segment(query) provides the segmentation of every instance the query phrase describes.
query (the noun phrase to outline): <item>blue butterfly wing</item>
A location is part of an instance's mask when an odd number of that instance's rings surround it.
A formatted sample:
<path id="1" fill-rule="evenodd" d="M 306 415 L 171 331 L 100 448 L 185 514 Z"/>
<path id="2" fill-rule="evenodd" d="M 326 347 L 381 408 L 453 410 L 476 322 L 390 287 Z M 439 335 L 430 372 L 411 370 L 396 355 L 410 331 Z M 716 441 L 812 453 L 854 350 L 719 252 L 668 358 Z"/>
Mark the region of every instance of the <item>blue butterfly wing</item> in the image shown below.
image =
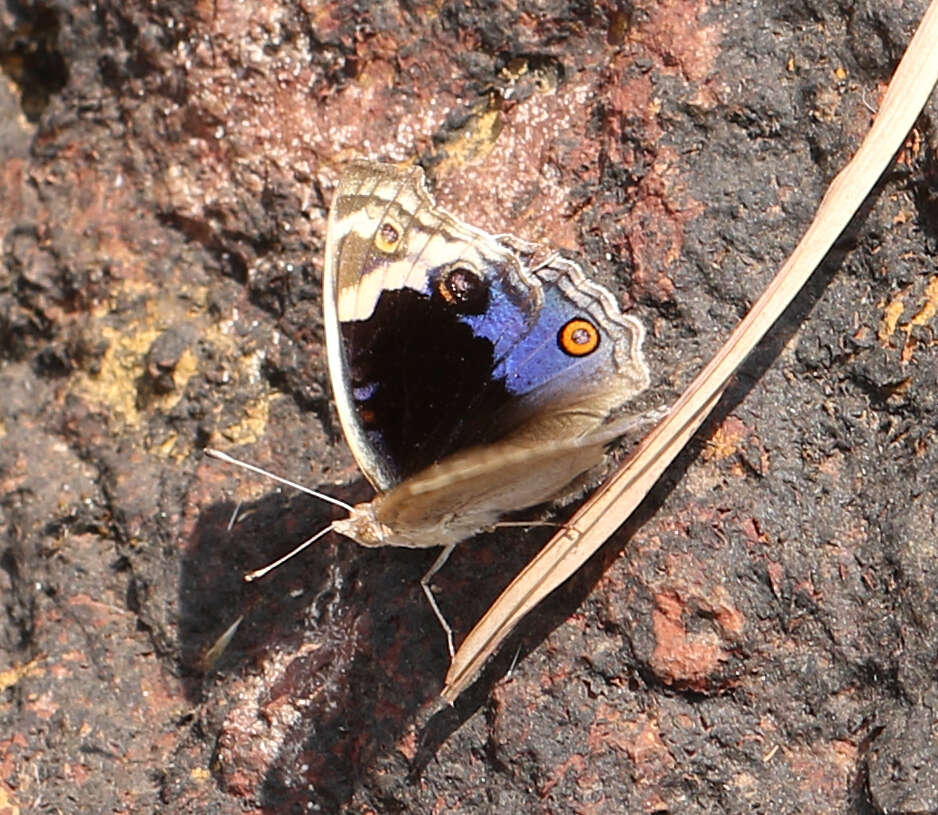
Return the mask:
<path id="1" fill-rule="evenodd" d="M 575 263 L 556 256 L 533 266 L 531 247 L 474 229 L 436 207 L 423 188 L 422 172 L 360 162 L 354 165 L 338 189 L 330 220 L 324 293 L 330 372 L 344 430 L 361 468 L 377 487 L 385 490 L 461 450 L 489 445 L 512 435 L 575 437 L 595 430 L 610 413 L 647 385 L 647 371 L 641 358 L 642 327 L 635 319 L 621 315 L 610 292 L 589 280 Z"/>

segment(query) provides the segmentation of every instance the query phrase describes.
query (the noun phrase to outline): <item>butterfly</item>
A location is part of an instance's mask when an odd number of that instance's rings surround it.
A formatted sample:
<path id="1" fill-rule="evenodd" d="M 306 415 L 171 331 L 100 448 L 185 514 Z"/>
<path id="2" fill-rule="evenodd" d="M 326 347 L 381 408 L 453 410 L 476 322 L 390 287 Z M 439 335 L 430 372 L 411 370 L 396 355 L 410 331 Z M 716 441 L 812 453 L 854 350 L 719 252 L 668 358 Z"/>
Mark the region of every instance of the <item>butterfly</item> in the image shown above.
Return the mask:
<path id="1" fill-rule="evenodd" d="M 376 490 L 373 500 L 352 507 L 329 498 L 349 512 L 286 557 L 333 530 L 365 546 L 442 547 L 441 554 L 420 582 L 453 652 L 452 632 L 435 600 L 429 583 L 457 543 L 495 525 L 504 515 L 563 496 L 580 485 L 583 475 L 602 462 L 606 444 L 654 416 L 628 413 L 624 408 L 649 385 L 649 371 L 642 352 L 644 328 L 636 318 L 622 314 L 611 292 L 588 278 L 577 262 L 509 235 L 494 235 L 469 225 L 436 205 L 426 188 L 422 168 L 356 160 L 348 165 L 335 193 L 328 221 L 323 282 L 324 325 L 329 376 L 341 426 L 359 468 Z"/>

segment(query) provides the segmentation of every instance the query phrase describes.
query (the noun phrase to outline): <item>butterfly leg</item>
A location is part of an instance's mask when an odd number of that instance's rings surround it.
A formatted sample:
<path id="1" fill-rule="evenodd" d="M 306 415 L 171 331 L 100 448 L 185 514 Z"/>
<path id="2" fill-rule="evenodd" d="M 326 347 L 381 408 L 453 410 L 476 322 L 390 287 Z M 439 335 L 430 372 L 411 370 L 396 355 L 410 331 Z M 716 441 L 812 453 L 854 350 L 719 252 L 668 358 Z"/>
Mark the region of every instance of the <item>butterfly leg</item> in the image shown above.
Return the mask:
<path id="1" fill-rule="evenodd" d="M 434 596 L 430 582 L 433 577 L 447 561 L 456 544 L 450 543 L 444 547 L 441 553 L 427 572 L 421 579 L 420 584 L 438 621 L 446 634 L 449 653 L 452 660 L 455 653 L 452 630 L 439 608 Z"/>

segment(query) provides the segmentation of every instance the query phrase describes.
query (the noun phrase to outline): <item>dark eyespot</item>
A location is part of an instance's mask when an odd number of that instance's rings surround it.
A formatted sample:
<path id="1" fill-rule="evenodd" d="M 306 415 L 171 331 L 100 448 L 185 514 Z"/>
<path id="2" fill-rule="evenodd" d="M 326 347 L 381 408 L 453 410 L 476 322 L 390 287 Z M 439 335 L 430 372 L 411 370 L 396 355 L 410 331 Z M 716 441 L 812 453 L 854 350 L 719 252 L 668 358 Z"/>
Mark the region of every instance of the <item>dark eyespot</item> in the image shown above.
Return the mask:
<path id="1" fill-rule="evenodd" d="M 574 318 L 565 324 L 558 333 L 558 345 L 564 353 L 577 357 L 588 355 L 598 347 L 600 339 L 598 330 L 593 323 L 583 318 Z"/>
<path id="2" fill-rule="evenodd" d="M 465 266 L 456 265 L 443 271 L 437 283 L 437 291 L 444 301 L 460 314 L 481 314 L 486 310 L 489 300 L 489 292 L 488 283 L 476 272 Z"/>

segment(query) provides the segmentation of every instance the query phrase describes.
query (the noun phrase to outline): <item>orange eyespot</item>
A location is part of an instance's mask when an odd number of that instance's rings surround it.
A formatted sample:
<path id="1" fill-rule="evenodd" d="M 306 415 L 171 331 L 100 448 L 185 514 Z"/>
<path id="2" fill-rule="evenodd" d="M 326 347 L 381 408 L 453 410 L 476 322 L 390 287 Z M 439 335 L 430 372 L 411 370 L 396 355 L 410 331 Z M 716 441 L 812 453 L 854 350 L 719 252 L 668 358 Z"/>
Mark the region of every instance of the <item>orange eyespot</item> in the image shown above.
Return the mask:
<path id="1" fill-rule="evenodd" d="M 386 219 L 380 226 L 375 234 L 374 241 L 376 247 L 381 253 L 389 254 L 393 252 L 397 249 L 401 239 L 401 230 L 397 225 Z"/>
<path id="2" fill-rule="evenodd" d="M 600 339 L 598 330 L 594 324 L 583 318 L 574 318 L 566 323 L 558 333 L 558 345 L 566 354 L 577 357 L 588 355 L 598 347 Z"/>

